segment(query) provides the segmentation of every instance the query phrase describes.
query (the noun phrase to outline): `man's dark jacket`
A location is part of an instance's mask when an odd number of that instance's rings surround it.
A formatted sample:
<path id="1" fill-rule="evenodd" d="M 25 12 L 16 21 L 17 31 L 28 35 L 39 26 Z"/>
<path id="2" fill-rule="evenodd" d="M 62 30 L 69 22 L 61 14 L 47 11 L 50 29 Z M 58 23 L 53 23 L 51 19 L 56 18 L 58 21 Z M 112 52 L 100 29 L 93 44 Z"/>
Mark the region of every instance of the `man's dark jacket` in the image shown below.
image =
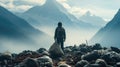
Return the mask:
<path id="1" fill-rule="evenodd" d="M 60 43 L 65 41 L 66 37 L 65 29 L 62 27 L 57 27 L 55 31 L 55 34 L 54 39 L 57 39 L 57 42 Z"/>

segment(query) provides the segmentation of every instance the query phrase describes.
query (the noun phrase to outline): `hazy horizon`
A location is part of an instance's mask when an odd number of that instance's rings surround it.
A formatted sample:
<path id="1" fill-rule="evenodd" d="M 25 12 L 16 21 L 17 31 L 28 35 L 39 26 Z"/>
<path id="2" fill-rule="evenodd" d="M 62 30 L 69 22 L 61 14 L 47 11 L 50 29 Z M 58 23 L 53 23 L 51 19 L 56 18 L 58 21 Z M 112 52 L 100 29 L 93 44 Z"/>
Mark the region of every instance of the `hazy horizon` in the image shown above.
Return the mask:
<path id="1" fill-rule="evenodd" d="M 64 21 L 70 21 L 74 23 L 70 23 L 72 24 L 70 25 L 75 24 L 75 26 L 78 26 L 77 28 L 67 26 L 67 23 L 69 26 L 69 23 L 63 22 L 63 27 L 65 28 L 67 36 L 65 37 L 67 38 L 65 42 L 65 46 L 75 45 L 79 45 L 83 43 L 86 43 L 86 39 L 88 41 L 102 28 L 112 19 L 117 12 L 119 8 L 120 4 L 119 3 L 120 1 L 113 1 L 115 0 L 108 1 L 100 0 L 102 1 L 94 0 L 93 0 L 94 2 L 86 0 L 56 0 L 59 4 L 63 6 L 67 12 L 65 13 L 60 11 L 60 13 L 63 14 L 59 16 L 65 16 L 65 19 L 58 18 L 56 19 L 58 20 L 54 19 L 55 17 L 51 16 L 46 18 L 46 17 L 38 15 L 34 15 L 34 16 L 27 20 L 26 18 L 29 18 L 29 15 L 27 17 L 27 11 L 32 8 L 36 6 L 43 7 L 46 2 L 46 0 L 0 0 L 0 6 L 4 7 L 11 12 L 18 16 L 20 14 L 21 14 L 20 18 L 24 19 L 34 28 L 38 29 L 51 37 L 52 37 L 50 43 L 46 44 L 50 46 L 45 47 L 48 48 L 52 45 L 52 44 L 54 41 L 54 33 L 57 26 L 57 23 L 62 20 Z M 97 20 L 104 21 L 102 26 L 99 25 L 100 23 L 98 25 L 94 26 L 94 23 L 89 23 L 90 20 L 92 22 L 95 17 Z M 85 13 L 90 12 L 90 15 L 87 15 L 88 16 L 84 18 L 90 17 L 90 19 L 86 21 L 86 22 L 80 19 L 81 15 L 82 16 L 87 14 Z M 1 44 L 9 44 L 8 48 L 10 47 L 11 51 L 14 45 L 12 45 L 17 43 L 11 43 L 13 42 L 6 41 L 6 43 Z M 41 43 L 39 42 L 40 38 L 36 38 L 37 46 Z M 85 29 L 79 29 L 83 26 L 79 27 L 79 24 L 82 25 L 83 23 Z M 28 47 L 21 46 L 21 48 L 18 49 L 18 51 L 21 50 L 22 47 L 24 47 L 23 49 L 25 49 Z M 115 3 L 116 4 L 112 4 L 114 6 L 110 7 L 111 3 Z M 50 20 L 52 24 L 50 24 L 52 26 L 49 26 L 49 22 Z M 23 12 L 26 12 L 26 15 L 24 16 Z M 47 23 L 47 24 L 40 24 L 43 22 Z M 37 22 L 34 24 L 33 20 Z M 92 28 L 90 29 L 89 30 L 89 25 Z M 35 48 L 31 48 L 33 47 L 30 48 L 35 50 Z M 40 46 L 46 46 L 44 45 L 40 44 L 42 45 Z M 58 11 L 62 9 L 58 8 L 59 9 Z M 67 20 L 66 20 L 66 16 L 67 16 Z M 51 17 L 53 17 L 53 18 L 52 20 Z M 32 15 L 32 14 L 30 15 L 31 17 Z M 98 23 L 96 22 L 95 22 L 96 24 Z M 92 44 L 90 44 L 90 45 L 94 45 Z M 57 19 L 62 19 L 60 20 Z M 58 15 L 57 13 L 56 15 Z M 42 21 L 41 19 L 42 17 Z M 89 41 L 88 43 L 89 45 Z M 17 45 L 19 45 L 20 43 Z M 4 45 L 3 47 L 5 47 Z M 16 48 L 15 46 L 14 48 Z M 37 48 L 39 47 L 35 47 Z M 54 11 L 53 12 L 54 14 Z M 48 23 L 48 26 L 47 25 Z M 47 26 L 44 26 L 45 25 Z M 45 40 L 44 41 L 45 43 Z M 74 22 L 75 21 L 75 23 Z"/>
<path id="2" fill-rule="evenodd" d="M 79 0 L 55 0 L 57 1 L 68 10 L 68 12 L 72 14 L 77 17 L 79 17 L 86 13 L 88 11 L 89 11 L 94 15 L 100 16 L 101 17 L 107 21 L 110 21 L 118 10 L 119 9 L 120 9 L 120 7 L 118 6 L 120 6 L 119 2 L 120 2 L 119 0 L 114 1 L 116 0 L 109 0 L 111 1 L 105 0 L 107 1 L 102 0 L 98 1 L 99 0 L 93 0 L 93 3 L 92 1 L 84 0 L 85 1 Z M 0 0 L 0 5 L 4 7 L 13 12 L 17 12 L 19 13 L 24 12 L 31 8 L 35 6 L 41 6 L 45 4 L 46 0 Z"/>

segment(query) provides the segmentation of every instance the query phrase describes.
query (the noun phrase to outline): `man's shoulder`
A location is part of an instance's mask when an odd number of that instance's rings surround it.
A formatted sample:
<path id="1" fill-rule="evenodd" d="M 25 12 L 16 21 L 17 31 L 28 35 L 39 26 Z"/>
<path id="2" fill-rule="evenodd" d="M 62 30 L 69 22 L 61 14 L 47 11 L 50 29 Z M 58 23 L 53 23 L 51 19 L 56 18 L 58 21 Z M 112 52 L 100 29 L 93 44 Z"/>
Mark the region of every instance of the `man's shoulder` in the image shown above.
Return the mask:
<path id="1" fill-rule="evenodd" d="M 62 27 L 61 28 L 62 30 L 66 30 Z"/>
<path id="2" fill-rule="evenodd" d="M 62 27 L 58 27 L 55 29 L 60 30 L 66 30 Z"/>

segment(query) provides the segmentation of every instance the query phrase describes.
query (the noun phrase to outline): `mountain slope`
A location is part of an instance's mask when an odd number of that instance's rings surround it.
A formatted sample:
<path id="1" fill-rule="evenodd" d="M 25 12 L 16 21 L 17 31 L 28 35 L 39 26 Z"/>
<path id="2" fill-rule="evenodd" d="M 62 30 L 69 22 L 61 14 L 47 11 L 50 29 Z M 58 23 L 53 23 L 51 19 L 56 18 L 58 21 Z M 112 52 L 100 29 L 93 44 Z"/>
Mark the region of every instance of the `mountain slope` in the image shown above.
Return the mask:
<path id="1" fill-rule="evenodd" d="M 44 33 L 34 28 L 23 19 L 20 18 L 10 12 L 4 8 L 2 7 L 0 7 L 0 23 L 1 21 L 0 25 L 0 29 L 1 33 L 0 34 L 3 35 L 7 36 L 7 34 L 10 35 L 14 35 L 12 36 L 16 35 L 20 35 L 19 34 L 23 36 L 23 35 L 27 35 L 27 36 L 35 34 L 44 34 Z"/>
<path id="2" fill-rule="evenodd" d="M 47 37 L 46 39 L 50 39 L 49 38 L 49 36 L 44 33 L 43 32 L 36 29 L 26 22 L 25 20 L 18 17 L 12 13 L 10 12 L 6 9 L 0 6 L 0 41 L 1 45 L 0 46 L 2 46 L 7 47 L 3 49 L 9 49 L 10 47 L 13 48 L 12 46 L 19 46 L 21 47 L 22 45 L 22 49 L 25 45 L 28 49 L 28 45 L 27 47 L 28 44 L 30 49 L 31 47 L 29 46 L 34 46 L 34 47 L 39 45 L 40 46 L 42 46 L 44 45 L 41 45 L 39 44 L 45 44 L 44 47 L 45 46 L 47 45 L 44 42 L 44 38 Z M 48 44 L 49 41 L 46 41 L 47 44 Z M 39 40 L 39 43 L 36 41 Z M 16 51 L 18 50 L 16 49 L 15 49 Z"/>
<path id="3" fill-rule="evenodd" d="M 113 46 L 120 47 L 120 42 L 119 41 L 120 35 L 119 37 L 120 31 L 120 10 L 119 10 L 112 20 L 103 28 L 98 31 L 98 33 L 96 33 L 96 34 L 91 40 L 92 44 L 93 43 L 97 42 L 100 43 L 105 46 Z"/>

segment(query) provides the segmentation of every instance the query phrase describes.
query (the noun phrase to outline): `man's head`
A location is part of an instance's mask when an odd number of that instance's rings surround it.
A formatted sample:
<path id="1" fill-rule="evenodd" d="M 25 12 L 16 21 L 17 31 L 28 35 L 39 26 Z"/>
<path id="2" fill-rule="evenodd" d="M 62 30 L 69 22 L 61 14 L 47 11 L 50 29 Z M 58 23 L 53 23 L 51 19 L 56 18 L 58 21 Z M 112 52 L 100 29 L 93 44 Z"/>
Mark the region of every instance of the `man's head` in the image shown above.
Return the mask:
<path id="1" fill-rule="evenodd" d="M 62 27 L 62 23 L 60 21 L 58 24 L 58 27 Z"/>

